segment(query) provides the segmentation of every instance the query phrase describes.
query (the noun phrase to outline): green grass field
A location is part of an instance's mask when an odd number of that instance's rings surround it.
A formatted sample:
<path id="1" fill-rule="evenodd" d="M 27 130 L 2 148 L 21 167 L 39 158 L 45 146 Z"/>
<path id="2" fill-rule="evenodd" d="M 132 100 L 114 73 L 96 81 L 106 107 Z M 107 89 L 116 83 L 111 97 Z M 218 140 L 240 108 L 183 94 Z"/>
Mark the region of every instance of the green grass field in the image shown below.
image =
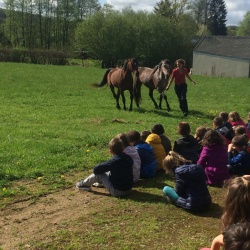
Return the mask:
<path id="1" fill-rule="evenodd" d="M 35 193 L 45 193 L 75 184 L 66 180 L 63 176 L 81 172 L 86 173 L 96 164 L 110 157 L 107 148 L 108 141 L 118 133 L 133 130 L 140 131 L 151 128 L 153 124 L 160 123 L 164 125 L 167 136 L 173 141 L 178 138 L 177 129 L 178 122 L 189 121 L 193 135 L 197 126 L 204 125 L 212 128 L 212 119 L 222 111 L 238 111 L 245 121 L 250 110 L 249 102 L 250 84 L 249 79 L 239 79 L 192 76 L 196 83 L 195 87 L 188 81 L 188 100 L 190 115 L 185 119 L 179 109 L 173 86 L 167 94 L 172 111 L 156 110 L 148 95 L 148 89 L 143 86 L 141 109 L 134 107 L 132 112 L 115 109 L 115 101 L 108 87 L 96 88 L 91 85 L 100 81 L 104 74 L 105 70 L 98 68 L 86 68 L 79 66 L 52 66 L 6 63 L 0 63 L 1 74 L 0 83 L 0 93 L 1 97 L 0 116 L 1 129 L 0 138 L 0 204 L 2 208 L 9 202 L 24 196 L 34 196 L 34 193 L 25 187 L 25 181 L 43 182 L 43 190 L 36 190 Z M 166 206 L 160 191 L 166 182 L 174 184 L 172 180 L 165 175 L 161 175 L 148 182 L 146 186 L 136 187 L 131 199 L 117 199 L 113 201 L 114 210 L 110 213 L 104 207 L 102 212 L 84 219 L 84 221 L 92 221 L 91 228 L 83 238 L 81 230 L 73 232 L 66 230 L 55 236 L 57 240 L 53 243 L 38 243 L 42 246 L 33 249 L 195 249 L 208 244 L 219 231 L 219 221 L 223 199 L 222 190 L 215 188 L 210 188 L 214 203 L 210 212 L 204 215 L 194 215 L 172 206 Z M 158 94 L 155 90 L 155 96 L 158 102 Z M 127 92 L 126 96 L 128 104 L 129 97 Z M 146 193 L 142 197 L 139 192 Z M 86 248 L 78 247 L 85 244 Z M 139 221 L 135 225 L 135 218 Z M 18 182 L 23 183 L 16 187 Z M 99 247 L 103 244 L 108 247 Z"/>

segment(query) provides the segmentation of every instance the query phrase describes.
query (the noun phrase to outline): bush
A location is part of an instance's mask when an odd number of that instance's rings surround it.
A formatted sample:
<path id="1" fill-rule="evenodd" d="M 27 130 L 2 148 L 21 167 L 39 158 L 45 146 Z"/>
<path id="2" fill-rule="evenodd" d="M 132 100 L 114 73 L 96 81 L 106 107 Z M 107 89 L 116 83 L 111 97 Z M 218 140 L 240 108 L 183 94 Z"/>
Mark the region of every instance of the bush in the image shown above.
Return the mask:
<path id="1" fill-rule="evenodd" d="M 3 62 L 15 62 L 19 63 L 24 62 L 24 63 L 43 64 L 62 65 L 66 65 L 68 62 L 68 54 L 64 52 L 60 51 L 50 50 L 27 50 L 13 49 L 9 49 L 3 48 L 5 49 L 0 49 L 0 61 Z"/>

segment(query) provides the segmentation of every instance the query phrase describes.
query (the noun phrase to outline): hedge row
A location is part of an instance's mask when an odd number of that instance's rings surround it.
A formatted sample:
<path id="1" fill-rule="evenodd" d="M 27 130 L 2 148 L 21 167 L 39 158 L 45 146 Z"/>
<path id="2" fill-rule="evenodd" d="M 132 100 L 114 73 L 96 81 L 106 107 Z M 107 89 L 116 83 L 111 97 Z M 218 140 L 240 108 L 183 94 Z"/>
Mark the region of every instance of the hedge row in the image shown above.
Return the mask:
<path id="1" fill-rule="evenodd" d="M 1 48 L 0 51 L 0 61 L 3 62 L 15 62 L 22 63 L 43 64 L 62 65 L 66 65 L 68 62 L 67 57 L 68 59 L 68 54 L 64 52 L 51 50 L 27 50 L 13 49 Z"/>

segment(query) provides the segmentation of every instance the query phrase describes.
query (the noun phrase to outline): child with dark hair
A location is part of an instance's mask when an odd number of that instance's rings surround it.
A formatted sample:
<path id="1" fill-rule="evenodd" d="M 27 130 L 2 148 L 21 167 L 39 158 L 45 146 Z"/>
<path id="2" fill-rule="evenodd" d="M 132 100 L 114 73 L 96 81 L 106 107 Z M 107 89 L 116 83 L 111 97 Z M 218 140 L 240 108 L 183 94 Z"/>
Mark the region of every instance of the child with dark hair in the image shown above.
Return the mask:
<path id="1" fill-rule="evenodd" d="M 239 135 L 234 137 L 231 144 L 228 147 L 228 167 L 231 174 L 240 175 L 250 174 L 250 154 L 247 150 L 248 142 L 248 138 L 246 134 L 242 135 Z M 235 152 L 236 150 L 237 154 L 235 156 Z"/>
<path id="2" fill-rule="evenodd" d="M 238 135 L 242 135 L 246 134 L 246 128 L 243 126 L 241 125 L 237 125 L 239 126 L 234 126 L 233 128 L 235 136 Z"/>
<path id="3" fill-rule="evenodd" d="M 213 126 L 216 131 L 223 135 L 223 138 L 225 138 L 225 141 L 227 145 L 230 143 L 231 143 L 231 141 L 234 136 L 234 132 L 232 128 L 232 126 L 230 130 L 225 124 L 224 126 L 223 121 L 221 117 L 215 117 L 213 120 Z"/>
<path id="4" fill-rule="evenodd" d="M 169 138 L 164 134 L 165 132 L 164 128 L 162 124 L 155 124 L 152 128 L 151 130 L 153 134 L 154 133 L 160 136 L 161 139 L 161 143 L 164 148 L 164 149 L 166 153 L 166 155 L 168 154 L 170 150 L 172 150 L 171 142 Z"/>
<path id="5" fill-rule="evenodd" d="M 87 178 L 76 183 L 76 187 L 80 190 L 87 191 L 91 191 L 91 186 L 95 183 L 100 183 L 104 185 L 104 186 L 109 192 L 112 196 L 117 197 L 124 196 L 130 194 L 132 190 L 133 182 L 133 171 L 132 167 L 133 165 L 133 161 L 131 157 L 123 152 L 124 148 L 122 140 L 118 138 L 113 138 L 109 143 L 109 150 L 113 157 L 109 160 L 100 164 L 96 165 L 93 170 L 93 174 L 88 177 Z"/>
<path id="6" fill-rule="evenodd" d="M 199 147 L 199 155 L 201 152 L 203 147 L 202 142 L 202 140 L 204 136 L 207 131 L 207 128 L 203 126 L 199 126 L 199 128 L 198 126 L 195 132 L 194 138 L 197 140 Z"/>
<path id="7" fill-rule="evenodd" d="M 117 135 L 117 138 L 121 139 L 123 143 L 124 147 L 124 152 L 130 156 L 133 160 L 134 164 L 133 165 L 133 179 L 134 183 L 138 182 L 140 178 L 140 172 L 141 164 L 141 160 L 137 150 L 132 146 L 130 145 L 128 137 L 126 133 L 121 133 Z"/>
<path id="8" fill-rule="evenodd" d="M 185 158 L 185 159 L 190 160 L 193 162 L 191 163 L 196 163 L 199 157 L 199 146 L 197 140 L 190 134 L 191 132 L 190 125 L 186 122 L 180 122 L 178 125 L 178 132 L 181 136 L 179 139 L 175 140 L 173 150 Z"/>
<path id="9" fill-rule="evenodd" d="M 217 236 L 213 241 L 211 248 L 203 248 L 199 250 L 219 250 L 224 243 L 224 250 L 237 250 L 238 248 L 228 248 L 234 240 L 231 236 L 230 230 L 236 231 L 231 227 L 241 227 L 236 224 L 239 223 L 245 223 L 244 227 L 246 228 L 248 227 L 247 233 L 248 237 L 244 239 L 249 242 L 249 234 L 250 212 L 249 208 L 250 204 L 250 175 L 246 175 L 242 177 L 237 177 L 229 180 L 227 184 L 228 186 L 228 191 L 226 196 L 224 209 L 223 214 L 221 218 L 222 224 L 222 228 L 225 233 L 222 235 Z M 239 248 L 241 250 L 248 250 L 249 248 L 249 243 L 247 242 L 246 246 L 248 246 L 248 248 Z M 225 232 L 229 231 L 229 235 Z"/>
<path id="10" fill-rule="evenodd" d="M 187 99 L 186 97 L 187 93 L 187 89 L 186 76 L 195 86 L 195 82 L 193 81 L 188 73 L 187 69 L 185 67 L 185 60 L 181 59 L 177 59 L 175 63 L 176 64 L 176 68 L 173 71 L 166 89 L 167 90 L 169 89 L 173 81 L 175 80 L 175 87 L 174 87 L 176 95 L 177 95 L 179 103 L 180 108 L 183 113 L 184 117 L 188 116 L 188 111 L 189 113 Z"/>
<path id="11" fill-rule="evenodd" d="M 170 200 L 170 202 L 181 208 L 194 211 L 200 211 L 207 210 L 211 203 L 211 197 L 208 190 L 205 180 L 205 174 L 204 170 L 201 165 L 193 164 L 192 165 L 191 161 L 187 160 L 180 155 L 171 150 L 164 160 L 163 165 L 166 172 L 168 174 L 174 175 L 176 184 L 174 190 L 171 186 L 166 186 L 163 188 L 163 192 Z"/>
<path id="12" fill-rule="evenodd" d="M 141 161 L 140 178 L 150 178 L 155 176 L 157 169 L 157 161 L 152 148 L 149 144 L 142 140 L 141 139 L 140 133 L 137 131 L 131 131 L 129 132 L 128 133 L 128 137 L 130 144 L 131 145 L 135 147 L 139 154 Z"/>
<path id="13" fill-rule="evenodd" d="M 208 130 L 204 136 L 203 138 L 202 145 L 203 143 L 203 148 L 198 161 L 197 164 L 201 165 L 205 169 L 206 177 L 206 181 L 208 185 L 222 186 L 225 180 L 229 179 L 229 171 L 227 167 L 227 152 L 225 147 L 224 146 L 223 141 L 218 132 L 214 130 Z"/>
<path id="14" fill-rule="evenodd" d="M 143 130 L 140 134 L 141 140 L 146 141 L 147 137 L 151 134 L 151 131 L 149 130 Z"/>
<path id="15" fill-rule="evenodd" d="M 212 243 L 211 248 L 203 248 L 199 250 L 220 250 L 222 246 L 224 250 L 249 250 L 250 248 L 250 225 L 249 221 L 244 223 L 238 223 L 231 225 L 221 234 L 214 238 Z"/>
<path id="16" fill-rule="evenodd" d="M 229 116 L 228 112 L 220 112 L 219 117 L 221 117 L 223 121 L 223 125 L 226 126 L 230 131 L 232 128 L 232 124 L 228 121 L 229 117 Z"/>

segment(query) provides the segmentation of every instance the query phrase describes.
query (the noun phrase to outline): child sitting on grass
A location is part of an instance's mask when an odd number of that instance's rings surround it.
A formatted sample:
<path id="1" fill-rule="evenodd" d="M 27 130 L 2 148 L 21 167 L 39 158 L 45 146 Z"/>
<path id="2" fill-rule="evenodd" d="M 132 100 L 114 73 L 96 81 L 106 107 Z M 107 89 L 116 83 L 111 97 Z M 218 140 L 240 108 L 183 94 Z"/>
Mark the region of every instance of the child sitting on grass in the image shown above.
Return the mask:
<path id="1" fill-rule="evenodd" d="M 98 165 L 94 167 L 93 172 L 89 177 L 76 183 L 76 187 L 80 190 L 91 191 L 91 186 L 95 183 L 102 183 L 112 196 L 117 197 L 124 196 L 130 194 L 132 190 L 133 182 L 133 161 L 131 157 L 123 152 L 124 148 L 122 140 L 118 138 L 113 138 L 109 143 L 109 150 L 113 157 L 109 160 Z"/>
<path id="2" fill-rule="evenodd" d="M 248 147 L 248 138 L 246 134 L 242 135 L 239 135 L 234 137 L 231 144 L 229 144 L 228 149 L 228 166 L 230 174 L 239 175 L 241 175 L 250 174 L 250 154 L 247 149 Z"/>
<path id="3" fill-rule="evenodd" d="M 130 144 L 131 145 L 135 147 L 139 154 L 141 161 L 141 163 L 140 178 L 144 179 L 145 178 L 150 178 L 155 176 L 157 169 L 157 161 L 152 148 L 149 144 L 142 140 L 139 132 L 137 131 L 131 131 L 129 132 L 128 133 L 128 137 Z"/>
<path id="4" fill-rule="evenodd" d="M 231 225 L 221 234 L 214 238 L 211 248 L 203 248 L 199 250 L 220 250 L 222 246 L 224 250 L 249 250 L 250 248 L 250 225 L 249 221 L 244 223 L 239 223 Z"/>
<path id="5" fill-rule="evenodd" d="M 207 210 L 211 203 L 211 197 L 208 190 L 205 179 L 205 174 L 204 170 L 202 166 L 196 164 L 192 164 L 191 161 L 187 160 L 178 154 L 171 150 L 164 160 L 163 166 L 167 174 L 174 175 L 176 184 L 174 189 L 168 185 L 163 188 L 163 193 L 169 198 L 171 203 L 175 205 L 184 209 L 195 211 L 200 211 Z"/>
<path id="6" fill-rule="evenodd" d="M 191 131 L 189 123 L 185 122 L 180 122 L 178 125 L 178 134 L 182 136 L 179 139 L 175 140 L 173 150 L 174 151 L 184 157 L 185 159 L 190 160 L 193 162 L 191 163 L 196 163 L 199 157 L 199 146 L 197 141 L 191 134 L 190 135 Z"/>
<path id="7" fill-rule="evenodd" d="M 164 128 L 162 124 L 155 124 L 152 128 L 151 130 L 153 134 L 154 133 L 160 136 L 161 140 L 161 144 L 162 144 L 166 153 L 166 156 L 172 149 L 171 142 L 169 138 L 164 134 L 165 132 Z"/>
<path id="8" fill-rule="evenodd" d="M 220 235 L 215 238 L 212 243 L 211 248 L 203 248 L 199 250 L 220 250 L 220 247 L 224 245 L 223 249 L 228 250 L 248 250 L 250 246 L 249 241 L 250 240 L 249 235 L 250 212 L 249 208 L 250 204 L 250 175 L 246 175 L 242 177 L 237 177 L 229 180 L 227 184 L 228 184 L 228 190 L 225 202 L 224 210 L 223 214 L 221 218 L 222 224 L 222 228 L 224 232 L 224 236 Z M 242 238 L 242 241 L 246 241 L 246 244 L 239 244 L 240 248 L 234 247 L 229 247 L 229 243 L 233 241 L 232 237 L 230 242 L 230 234 L 225 233 L 232 230 L 230 227 L 234 225 L 237 225 L 236 227 L 240 230 L 245 228 L 248 236 Z M 240 226 L 236 223 L 248 223 Z M 246 246 L 246 248 L 242 246 Z"/>
<path id="9" fill-rule="evenodd" d="M 140 178 L 140 172 L 141 164 L 141 160 L 137 150 L 136 151 L 135 147 L 130 145 L 128 137 L 126 133 L 121 133 L 117 135 L 117 138 L 121 139 L 123 143 L 124 148 L 124 152 L 130 156 L 133 160 L 134 161 L 133 168 L 133 179 L 134 183 L 138 182 Z"/>

